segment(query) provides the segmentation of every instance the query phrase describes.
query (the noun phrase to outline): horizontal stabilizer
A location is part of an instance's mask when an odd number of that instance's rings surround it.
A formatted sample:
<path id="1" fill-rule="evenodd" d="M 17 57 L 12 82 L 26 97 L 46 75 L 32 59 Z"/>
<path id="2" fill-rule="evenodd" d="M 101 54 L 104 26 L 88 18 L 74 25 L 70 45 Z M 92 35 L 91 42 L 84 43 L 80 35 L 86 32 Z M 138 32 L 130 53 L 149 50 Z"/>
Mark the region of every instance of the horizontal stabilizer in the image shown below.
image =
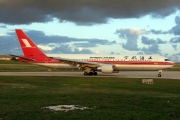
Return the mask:
<path id="1" fill-rule="evenodd" d="M 22 56 L 15 55 L 9 54 L 9 55 L 13 57 L 17 57 L 25 60 L 32 61 L 37 61 L 35 59 L 29 58 Z"/>

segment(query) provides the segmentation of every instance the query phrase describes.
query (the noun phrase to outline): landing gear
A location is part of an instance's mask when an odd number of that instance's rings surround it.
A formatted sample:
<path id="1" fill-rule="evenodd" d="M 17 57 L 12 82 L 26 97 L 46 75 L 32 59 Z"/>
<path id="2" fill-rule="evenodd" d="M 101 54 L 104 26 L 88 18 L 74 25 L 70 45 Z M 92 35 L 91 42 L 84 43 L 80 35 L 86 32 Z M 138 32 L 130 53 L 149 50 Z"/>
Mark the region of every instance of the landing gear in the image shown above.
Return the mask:
<path id="1" fill-rule="evenodd" d="M 158 74 L 158 77 L 161 77 L 161 74 Z"/>
<path id="2" fill-rule="evenodd" d="M 158 73 L 158 77 L 161 77 L 162 70 L 159 70 Z"/>
<path id="3" fill-rule="evenodd" d="M 97 75 L 97 72 L 94 72 L 94 75 Z"/>
<path id="4" fill-rule="evenodd" d="M 84 72 L 84 76 L 90 75 L 86 72 Z"/>
<path id="5" fill-rule="evenodd" d="M 93 71 L 94 72 L 91 72 L 87 73 L 89 72 L 84 72 L 84 76 L 86 76 L 90 75 L 88 76 L 97 75 L 97 72 Z"/>

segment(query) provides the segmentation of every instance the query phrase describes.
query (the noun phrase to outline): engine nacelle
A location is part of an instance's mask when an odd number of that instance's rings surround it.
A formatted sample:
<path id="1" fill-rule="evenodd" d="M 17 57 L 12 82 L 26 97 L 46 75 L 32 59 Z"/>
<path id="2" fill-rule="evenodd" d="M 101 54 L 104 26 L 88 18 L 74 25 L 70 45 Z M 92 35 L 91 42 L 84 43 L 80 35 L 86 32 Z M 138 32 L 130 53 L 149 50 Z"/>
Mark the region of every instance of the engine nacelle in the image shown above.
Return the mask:
<path id="1" fill-rule="evenodd" d="M 104 64 L 99 68 L 98 69 L 102 71 L 100 72 L 107 73 L 113 73 L 113 65 L 108 64 Z"/>

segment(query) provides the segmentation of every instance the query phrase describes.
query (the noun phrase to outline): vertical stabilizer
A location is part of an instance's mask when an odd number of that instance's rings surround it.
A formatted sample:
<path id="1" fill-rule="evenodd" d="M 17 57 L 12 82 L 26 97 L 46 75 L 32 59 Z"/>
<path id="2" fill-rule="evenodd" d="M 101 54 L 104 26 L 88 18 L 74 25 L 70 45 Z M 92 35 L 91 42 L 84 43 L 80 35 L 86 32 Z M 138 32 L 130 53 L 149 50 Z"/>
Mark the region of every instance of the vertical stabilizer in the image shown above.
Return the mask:
<path id="1" fill-rule="evenodd" d="M 25 57 L 33 59 L 37 61 L 45 61 L 47 57 L 36 45 L 21 29 L 16 29 L 16 33 L 21 46 L 23 52 Z"/>

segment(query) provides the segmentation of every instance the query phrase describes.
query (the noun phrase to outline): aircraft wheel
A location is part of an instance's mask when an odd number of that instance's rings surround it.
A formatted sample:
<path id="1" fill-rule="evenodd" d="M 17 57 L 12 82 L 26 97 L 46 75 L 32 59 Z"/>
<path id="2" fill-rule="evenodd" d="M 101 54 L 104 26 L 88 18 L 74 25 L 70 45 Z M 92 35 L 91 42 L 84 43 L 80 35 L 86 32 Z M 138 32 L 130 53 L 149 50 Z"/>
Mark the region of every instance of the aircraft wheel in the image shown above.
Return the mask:
<path id="1" fill-rule="evenodd" d="M 161 77 L 161 74 L 158 74 L 158 77 Z"/>
<path id="2" fill-rule="evenodd" d="M 89 76 L 93 75 L 93 72 L 89 72 Z"/>
<path id="3" fill-rule="evenodd" d="M 84 76 L 87 76 L 89 74 L 86 72 L 84 72 Z"/>
<path id="4" fill-rule="evenodd" d="M 94 72 L 94 75 L 97 75 L 97 72 Z"/>

